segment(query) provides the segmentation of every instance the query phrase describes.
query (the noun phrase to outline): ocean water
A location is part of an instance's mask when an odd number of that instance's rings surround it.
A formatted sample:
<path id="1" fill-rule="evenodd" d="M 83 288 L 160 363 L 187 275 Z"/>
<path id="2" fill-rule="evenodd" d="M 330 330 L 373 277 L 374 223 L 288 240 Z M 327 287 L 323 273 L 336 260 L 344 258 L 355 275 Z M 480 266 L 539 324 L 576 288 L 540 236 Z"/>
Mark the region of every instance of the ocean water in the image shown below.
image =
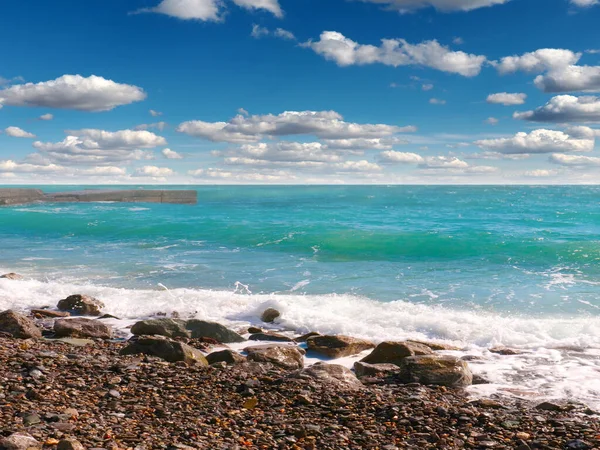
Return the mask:
<path id="1" fill-rule="evenodd" d="M 412 338 L 448 341 L 465 348 L 460 354 L 478 355 L 481 359 L 472 363 L 473 369 L 493 383 L 471 388 L 474 394 L 502 393 L 527 397 L 570 398 L 600 406 L 600 187 L 588 186 L 365 186 L 278 186 L 260 187 L 198 186 L 198 205 L 127 204 L 109 203 L 79 204 L 35 204 L 0 208 L 0 271 L 14 271 L 28 276 L 24 282 L 0 281 L 0 309 L 53 305 L 65 295 L 80 292 L 97 296 L 107 304 L 106 311 L 129 321 L 161 312 L 175 311 L 239 326 L 258 324 L 261 311 L 274 306 L 284 313 L 277 326 L 299 332 L 343 333 L 375 340 Z M 487 351 L 500 344 L 524 350 L 521 356 L 498 356 Z M 86 186 L 46 187 L 46 191 L 81 189 Z"/>

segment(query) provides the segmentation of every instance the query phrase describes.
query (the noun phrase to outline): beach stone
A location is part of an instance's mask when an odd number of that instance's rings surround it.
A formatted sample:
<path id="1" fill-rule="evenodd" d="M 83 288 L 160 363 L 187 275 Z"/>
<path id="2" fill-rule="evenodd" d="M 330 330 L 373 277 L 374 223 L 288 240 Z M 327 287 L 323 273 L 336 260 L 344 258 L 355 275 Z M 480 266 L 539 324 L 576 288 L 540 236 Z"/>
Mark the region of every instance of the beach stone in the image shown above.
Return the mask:
<path id="1" fill-rule="evenodd" d="M 304 358 L 302 353 L 297 347 L 291 346 L 265 345 L 267 346 L 262 346 L 248 347 L 243 350 L 248 353 L 247 360 L 262 363 L 269 363 L 287 370 L 294 370 L 304 368 Z"/>
<path id="2" fill-rule="evenodd" d="M 306 342 L 309 350 L 330 358 L 338 358 L 357 354 L 368 349 L 374 348 L 375 346 L 372 342 L 347 336 L 341 335 L 334 336 L 328 335 L 326 336 L 316 336 L 309 338 Z"/>
<path id="3" fill-rule="evenodd" d="M 169 362 L 175 362 L 182 361 L 190 365 L 199 364 L 199 365 L 208 366 L 208 362 L 202 353 L 198 350 L 181 342 L 174 341 L 162 336 L 140 336 L 129 341 L 127 346 L 120 351 L 120 355 L 126 355 L 143 354 L 157 357 Z"/>
<path id="4" fill-rule="evenodd" d="M 0 276 L 1 279 L 18 280 L 20 280 L 24 278 L 22 275 L 15 273 L 8 273 Z"/>
<path id="5" fill-rule="evenodd" d="M 506 347 L 495 347 L 488 350 L 492 353 L 493 353 L 505 356 L 521 355 L 525 352 L 519 350 Z"/>
<path id="6" fill-rule="evenodd" d="M 273 308 L 267 308 L 261 315 L 261 320 L 266 323 L 270 323 L 274 322 L 277 318 L 281 316 L 281 313 L 277 310 Z"/>
<path id="7" fill-rule="evenodd" d="M 416 343 L 406 342 L 385 341 L 381 343 L 368 355 L 360 361 L 371 364 L 377 364 L 388 363 L 400 366 L 405 358 L 412 356 L 433 354 L 433 351 L 428 346 Z"/>
<path id="8" fill-rule="evenodd" d="M 113 333 L 111 328 L 105 324 L 96 320 L 81 318 L 75 318 L 73 319 L 60 319 L 55 321 L 54 326 L 55 335 L 58 337 L 94 338 L 104 339 L 108 339 L 112 338 Z"/>
<path id="9" fill-rule="evenodd" d="M 536 404 L 536 409 L 540 410 L 549 411 L 561 411 L 565 410 L 565 407 L 561 405 L 554 403 L 545 401 L 537 405 Z"/>
<path id="10" fill-rule="evenodd" d="M 204 337 L 214 339 L 221 343 L 236 343 L 246 341 L 243 337 L 234 331 L 216 322 L 211 322 L 195 319 L 191 319 L 186 322 L 186 328 L 191 334 L 191 338 L 200 338 Z"/>
<path id="11" fill-rule="evenodd" d="M 399 373 L 401 369 L 397 365 L 391 364 L 371 364 L 358 361 L 354 363 L 353 367 L 357 377 L 371 376 L 386 375 L 397 373 Z"/>
<path id="12" fill-rule="evenodd" d="M 12 434 L 6 438 L 0 439 L 0 448 L 7 450 L 19 450 L 42 449 L 42 443 L 38 442 L 34 437 L 27 433 L 23 432 L 18 432 Z"/>
<path id="13" fill-rule="evenodd" d="M 214 352 L 205 357 L 210 365 L 221 362 L 227 363 L 229 365 L 233 365 L 245 362 L 246 358 L 237 352 L 229 349 L 225 349 L 225 350 Z"/>
<path id="14" fill-rule="evenodd" d="M 26 339 L 33 338 L 37 339 L 42 337 L 41 331 L 30 318 L 23 315 L 12 310 L 7 310 L 0 313 L 0 332 L 9 333 L 13 338 Z"/>
<path id="15" fill-rule="evenodd" d="M 293 342 L 294 340 L 287 336 L 278 333 L 268 332 L 261 332 L 259 333 L 255 333 L 250 336 L 248 340 L 262 341 L 285 342 Z"/>
<path id="16" fill-rule="evenodd" d="M 343 366 L 335 364 L 329 364 L 321 362 L 290 374 L 290 377 L 295 378 L 311 379 L 321 384 L 331 385 L 340 388 L 359 389 L 363 388 L 363 384 L 358 379 L 351 370 Z"/>
<path id="17" fill-rule="evenodd" d="M 249 327 L 247 330 L 247 332 L 251 334 L 261 333 L 264 331 L 261 328 L 257 327 Z"/>
<path id="18" fill-rule="evenodd" d="M 429 347 L 432 351 L 457 351 L 461 350 L 461 348 L 448 344 L 414 340 L 408 340 L 405 342 L 422 345 Z"/>
<path id="19" fill-rule="evenodd" d="M 310 338 L 314 336 L 321 336 L 321 334 L 317 332 L 309 332 L 294 339 L 294 341 L 299 343 L 304 342 L 305 342 Z"/>
<path id="20" fill-rule="evenodd" d="M 71 313 L 62 311 L 56 311 L 44 309 L 32 309 L 31 314 L 35 317 L 56 318 L 60 318 L 69 317 Z"/>
<path id="21" fill-rule="evenodd" d="M 85 447 L 78 441 L 74 439 L 62 439 L 58 444 L 56 450 L 85 450 Z"/>
<path id="22" fill-rule="evenodd" d="M 467 363 L 459 358 L 453 356 L 437 355 L 408 356 L 402 360 L 400 379 L 405 383 L 409 383 L 416 382 L 425 385 L 438 385 L 450 387 L 464 387 L 472 384 L 472 373 Z"/>
<path id="23" fill-rule="evenodd" d="M 85 295 L 75 294 L 68 297 L 58 302 L 57 306 L 60 311 L 67 311 L 74 315 L 101 316 L 101 310 L 105 305 L 97 299 L 93 297 Z"/>
<path id="24" fill-rule="evenodd" d="M 177 337 L 191 337 L 191 333 L 186 328 L 186 321 L 177 319 L 164 318 L 162 319 L 150 319 L 136 322 L 131 328 L 131 333 L 135 335 L 159 335 L 172 338 Z"/>

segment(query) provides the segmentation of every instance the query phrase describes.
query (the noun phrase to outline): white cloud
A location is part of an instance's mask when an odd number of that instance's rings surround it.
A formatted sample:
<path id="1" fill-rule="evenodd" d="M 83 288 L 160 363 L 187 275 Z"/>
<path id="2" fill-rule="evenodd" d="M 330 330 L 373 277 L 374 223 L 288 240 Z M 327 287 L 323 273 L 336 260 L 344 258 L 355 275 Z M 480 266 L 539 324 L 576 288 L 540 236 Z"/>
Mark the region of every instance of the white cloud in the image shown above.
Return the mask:
<path id="1" fill-rule="evenodd" d="M 274 33 L 275 36 L 283 39 L 290 40 L 296 40 L 296 39 L 295 35 L 291 32 L 287 30 L 281 28 L 277 28 Z"/>
<path id="2" fill-rule="evenodd" d="M 295 35 L 291 32 L 282 28 L 278 28 L 273 31 L 269 30 L 269 29 L 253 23 L 252 29 L 251 36 L 257 39 L 267 36 L 271 36 L 286 40 L 290 40 L 295 41 L 296 39 Z"/>
<path id="3" fill-rule="evenodd" d="M 541 72 L 565 67 L 576 63 L 581 57 L 581 53 L 576 53 L 570 50 L 564 49 L 560 49 L 544 48 L 518 56 L 517 55 L 502 58 L 500 62 L 496 65 L 498 71 L 502 74 L 511 73 L 519 71 L 532 72 Z"/>
<path id="4" fill-rule="evenodd" d="M 446 104 L 446 100 L 439 99 L 435 98 L 431 98 L 429 101 L 430 104 L 439 105 L 444 105 Z"/>
<path id="5" fill-rule="evenodd" d="M 493 126 L 498 124 L 499 123 L 499 119 L 493 117 L 489 117 L 489 118 L 485 120 L 485 124 L 486 123 L 490 125 L 494 125 Z"/>
<path id="6" fill-rule="evenodd" d="M 277 0 L 232 0 L 235 4 L 246 9 L 262 9 L 272 13 L 274 15 L 279 18 L 283 17 L 283 13 L 279 4 Z"/>
<path id="7" fill-rule="evenodd" d="M 540 75 L 534 79 L 534 83 L 538 88 L 548 93 L 571 92 L 600 92 L 600 66 L 581 66 L 572 65 L 552 71 L 545 75 Z"/>
<path id="8" fill-rule="evenodd" d="M 256 172 L 250 173 L 229 171 L 216 168 L 209 168 L 205 169 L 189 170 L 188 174 L 194 177 L 212 180 L 224 180 L 230 182 L 257 182 L 261 183 L 266 182 L 272 182 L 289 181 L 295 179 L 295 177 L 292 173 L 283 171 L 268 173 L 260 173 Z"/>
<path id="9" fill-rule="evenodd" d="M 0 162 L 0 172 L 8 172 L 31 173 L 60 173 L 65 171 L 65 168 L 61 166 L 53 164 L 44 165 L 40 165 L 25 163 L 19 163 L 12 160 L 5 160 Z"/>
<path id="10" fill-rule="evenodd" d="M 249 116 L 249 112 L 246 109 L 242 108 L 238 108 L 237 112 L 239 112 L 237 113 L 245 116 Z"/>
<path id="11" fill-rule="evenodd" d="M 222 5 L 222 0 L 162 0 L 156 7 L 140 9 L 138 12 L 150 12 L 163 14 L 184 20 L 217 21 L 221 20 L 220 14 Z"/>
<path id="12" fill-rule="evenodd" d="M 143 176 L 155 178 L 164 178 L 174 174 L 174 172 L 171 168 L 152 166 L 144 166 L 138 169 L 137 169 L 134 175 L 137 176 Z"/>
<path id="13" fill-rule="evenodd" d="M 445 156 L 436 156 L 424 158 L 424 161 L 419 165 L 424 168 L 445 169 L 465 169 L 469 167 L 468 163 L 455 157 Z"/>
<path id="14" fill-rule="evenodd" d="M 556 122 L 560 123 L 579 122 L 600 122 L 600 97 L 588 96 L 583 96 L 579 97 L 567 95 L 560 95 L 552 98 L 548 103 L 532 111 L 520 112 L 513 113 L 513 117 L 517 119 L 541 122 Z"/>
<path id="15" fill-rule="evenodd" d="M 141 124 L 134 127 L 134 130 L 139 131 L 143 130 L 156 129 L 160 131 L 162 131 L 166 128 L 168 124 L 163 121 L 147 124 Z"/>
<path id="16" fill-rule="evenodd" d="M 600 4 L 600 0 L 570 0 L 571 4 L 572 4 L 579 7 L 589 7 Z"/>
<path id="17" fill-rule="evenodd" d="M 164 113 L 151 109 L 150 108 L 149 113 L 152 117 L 157 117 L 162 115 Z"/>
<path id="18" fill-rule="evenodd" d="M 99 167 L 94 167 L 87 169 L 83 169 L 75 172 L 82 175 L 95 176 L 125 176 L 127 173 L 125 169 L 119 167 L 111 166 L 97 166 Z"/>
<path id="19" fill-rule="evenodd" d="M 164 157 L 168 159 L 181 159 L 184 157 L 177 152 L 165 147 L 161 152 Z"/>
<path id="20" fill-rule="evenodd" d="M 13 126 L 9 126 L 11 127 L 8 127 L 4 130 L 6 135 L 13 137 L 22 138 L 36 138 L 35 134 L 26 131 L 18 127 Z"/>
<path id="21" fill-rule="evenodd" d="M 513 105 L 519 105 L 524 104 L 527 97 L 526 93 L 512 93 L 502 92 L 488 95 L 487 99 L 487 103 L 497 104 L 501 104 L 506 106 Z"/>
<path id="22" fill-rule="evenodd" d="M 231 150 L 226 154 L 231 157 L 227 162 L 240 162 L 239 158 L 247 158 L 250 160 L 268 162 L 337 162 L 342 160 L 338 153 L 328 151 L 328 147 L 319 142 L 300 143 L 298 142 L 280 141 L 273 143 L 268 143 L 246 144 L 235 150 Z"/>
<path id="23" fill-rule="evenodd" d="M 535 169 L 537 170 L 526 171 L 523 175 L 527 177 L 540 178 L 553 177 L 558 175 L 558 172 L 553 170 L 541 169 Z"/>
<path id="24" fill-rule="evenodd" d="M 517 133 L 514 137 L 508 138 L 489 139 L 476 141 L 475 144 L 484 149 L 503 153 L 522 154 L 532 154 L 562 152 L 581 152 L 592 151 L 594 147 L 594 139 L 583 139 L 575 138 L 561 131 L 538 129 L 529 133 L 521 132 Z"/>
<path id="25" fill-rule="evenodd" d="M 566 133 L 572 136 L 577 138 L 588 139 L 593 139 L 596 137 L 600 137 L 600 129 L 593 129 L 589 127 L 585 126 L 571 126 L 566 129 Z"/>
<path id="26" fill-rule="evenodd" d="M 379 4 L 401 13 L 408 13 L 419 9 L 431 7 L 443 12 L 468 11 L 474 10 L 480 8 L 489 7 L 506 3 L 511 0 L 361 0 L 364 2 Z M 585 0 L 573 0 L 576 1 L 587 1 Z"/>
<path id="27" fill-rule="evenodd" d="M 48 114 L 44 114 L 39 117 L 39 120 L 48 121 L 53 120 L 54 117 L 53 114 L 47 113 Z"/>
<path id="28" fill-rule="evenodd" d="M 95 75 L 85 78 L 79 75 L 64 75 L 56 79 L 35 84 L 31 83 L 12 85 L 0 91 L 0 105 L 42 107 L 77 110 L 94 112 L 110 110 L 121 105 L 125 105 L 145 99 L 146 95 L 142 89 L 136 86 L 116 83 Z"/>
<path id="29" fill-rule="evenodd" d="M 600 165 L 600 157 L 593 157 L 577 155 L 559 154 L 552 154 L 548 160 L 553 163 L 558 164 L 565 166 L 596 166 Z"/>
<path id="30" fill-rule="evenodd" d="M 428 91 L 432 89 L 433 89 L 434 85 L 432 84 L 423 84 L 421 87 L 423 91 Z"/>
<path id="31" fill-rule="evenodd" d="M 364 160 L 359 161 L 347 161 L 333 164 L 332 167 L 337 170 L 341 171 L 362 172 L 377 172 L 382 170 L 382 167 L 375 163 Z"/>
<path id="32" fill-rule="evenodd" d="M 389 151 L 385 151 L 378 154 L 382 162 L 390 163 L 417 164 L 423 163 L 424 161 L 423 157 L 415 153 L 407 152 Z"/>
<path id="33" fill-rule="evenodd" d="M 407 141 L 394 137 L 387 138 L 373 138 L 369 139 L 365 138 L 335 139 L 324 139 L 323 142 L 329 149 L 342 150 L 350 152 L 361 153 L 365 150 L 391 150 L 396 145 L 404 145 L 408 143 Z"/>
<path id="34" fill-rule="evenodd" d="M 461 45 L 464 44 L 464 39 L 460 37 L 457 37 L 453 38 L 452 42 L 457 45 Z"/>
<path id="35" fill-rule="evenodd" d="M 468 77 L 476 76 L 480 73 L 482 66 L 486 61 L 486 57 L 467 53 L 460 51 L 451 51 L 448 47 L 440 45 L 436 40 L 428 41 L 417 44 L 409 44 L 405 39 L 382 39 L 380 46 L 358 44 L 337 31 L 324 31 L 318 41 L 309 41 L 301 45 L 311 49 L 328 60 L 332 60 L 341 66 L 360 65 L 379 63 L 395 67 L 411 65 L 422 66 L 446 72 L 459 74 Z"/>
<path id="36" fill-rule="evenodd" d="M 267 36 L 271 33 L 268 29 L 257 24 L 253 24 L 251 34 L 252 37 L 258 39 L 264 36 Z"/>

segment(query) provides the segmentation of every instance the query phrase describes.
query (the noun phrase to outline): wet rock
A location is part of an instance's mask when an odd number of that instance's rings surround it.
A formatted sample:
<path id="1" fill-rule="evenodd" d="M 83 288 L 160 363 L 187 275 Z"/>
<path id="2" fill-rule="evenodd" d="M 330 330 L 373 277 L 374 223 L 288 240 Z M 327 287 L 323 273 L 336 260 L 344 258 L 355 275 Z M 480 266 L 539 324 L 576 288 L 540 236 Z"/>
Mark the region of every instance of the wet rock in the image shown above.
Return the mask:
<path id="1" fill-rule="evenodd" d="M 249 338 L 249 340 L 262 341 L 285 342 L 293 342 L 293 339 L 287 336 L 278 333 L 270 332 L 262 332 L 253 334 Z"/>
<path id="2" fill-rule="evenodd" d="M 523 354 L 524 352 L 519 350 L 506 347 L 495 347 L 488 350 L 492 353 L 493 353 L 506 356 L 519 355 Z"/>
<path id="3" fill-rule="evenodd" d="M 0 439 L 0 448 L 7 450 L 20 450 L 41 449 L 43 445 L 30 435 L 30 434 L 22 432 L 18 432 L 12 434 L 6 438 Z"/>
<path id="4" fill-rule="evenodd" d="M 15 338 L 24 339 L 33 338 L 37 339 L 42 337 L 41 331 L 30 318 L 11 310 L 7 310 L 0 313 L 0 332 L 8 333 L 10 335 Z"/>
<path id="5" fill-rule="evenodd" d="M 237 352 L 232 350 L 227 349 L 221 351 L 213 352 L 205 357 L 210 365 L 221 362 L 225 362 L 229 365 L 233 365 L 245 362 L 246 358 Z"/>
<path id="6" fill-rule="evenodd" d="M 119 352 L 122 355 L 143 354 L 153 356 L 172 362 L 182 361 L 190 365 L 197 364 L 207 366 L 208 362 L 204 356 L 200 351 L 181 342 L 173 341 L 162 336 L 140 336 L 129 341 L 128 345 Z"/>
<path id="7" fill-rule="evenodd" d="M 302 352 L 296 347 L 290 346 L 265 345 L 267 346 L 262 346 L 248 347 L 243 350 L 248 353 L 247 360 L 262 363 L 269 363 L 287 370 L 296 370 L 304 367 L 304 358 Z"/>
<path id="8" fill-rule="evenodd" d="M 388 375 L 390 374 L 399 373 L 401 369 L 397 366 L 393 364 L 370 364 L 358 361 L 354 363 L 353 367 L 357 377 L 372 376 Z"/>
<path id="9" fill-rule="evenodd" d="M 270 323 L 274 322 L 277 318 L 281 316 L 281 313 L 277 310 L 273 308 L 267 308 L 261 315 L 261 320 L 266 323 Z"/>
<path id="10" fill-rule="evenodd" d="M 136 322 L 131 328 L 131 333 L 135 335 L 159 335 L 171 338 L 180 337 L 191 337 L 191 333 L 186 328 L 186 323 L 184 320 L 164 318 L 165 319 L 150 319 Z"/>
<path id="11" fill-rule="evenodd" d="M 472 373 L 467 363 L 459 358 L 451 356 L 428 355 L 406 357 L 402 361 L 400 379 L 405 383 L 415 382 L 426 385 L 438 385 L 450 387 L 464 387 L 472 384 Z"/>
<path id="12" fill-rule="evenodd" d="M 543 402 L 537 405 L 536 404 L 536 409 L 540 410 L 549 411 L 561 411 L 566 410 L 564 409 L 566 408 L 561 405 L 555 403 L 549 402 Z"/>
<path id="13" fill-rule="evenodd" d="M 211 338 L 221 343 L 236 343 L 246 341 L 243 337 L 234 331 L 218 323 L 194 319 L 186 321 L 186 329 L 190 331 L 192 338 L 200 338 L 202 337 Z"/>
<path id="14" fill-rule="evenodd" d="M 357 354 L 368 349 L 374 348 L 375 346 L 372 342 L 343 335 L 338 335 L 336 336 L 316 336 L 309 338 L 306 342 L 310 351 L 332 358 L 338 358 Z"/>
<path id="15" fill-rule="evenodd" d="M 15 273 L 8 273 L 0 276 L 0 279 L 19 280 L 23 279 L 24 278 L 22 275 Z"/>
<path id="16" fill-rule="evenodd" d="M 74 439 L 62 439 L 58 444 L 56 450 L 85 450 L 85 447 L 78 441 Z"/>
<path id="17" fill-rule="evenodd" d="M 371 364 L 377 364 L 388 363 L 400 366 L 405 358 L 412 356 L 426 355 L 433 354 L 433 352 L 428 346 L 416 343 L 406 342 L 385 341 L 381 343 L 367 356 L 360 361 Z"/>
<path id="18" fill-rule="evenodd" d="M 247 332 L 251 334 L 261 333 L 264 331 L 261 328 L 257 327 L 249 327 L 247 330 Z"/>
<path id="19" fill-rule="evenodd" d="M 316 336 L 321 336 L 321 334 L 317 332 L 309 332 L 294 339 L 294 341 L 299 343 L 304 342 L 305 342 L 310 338 Z"/>
<path id="20" fill-rule="evenodd" d="M 360 389 L 364 386 L 358 379 L 351 370 L 343 366 L 335 364 L 329 364 L 320 362 L 311 366 L 295 372 L 289 376 L 293 378 L 309 378 L 321 384 L 325 384 L 332 385 L 338 388 Z"/>
<path id="21" fill-rule="evenodd" d="M 105 324 L 96 320 L 81 318 L 75 318 L 73 319 L 64 319 L 56 320 L 54 324 L 54 330 L 57 337 L 93 338 L 104 339 L 108 339 L 112 338 L 113 333 L 111 328 Z"/>
<path id="22" fill-rule="evenodd" d="M 76 294 L 59 301 L 57 306 L 60 311 L 66 311 L 74 315 L 101 316 L 101 309 L 105 306 L 102 302 L 93 297 L 85 295 Z"/>
<path id="23" fill-rule="evenodd" d="M 97 318 L 101 320 L 106 319 L 112 319 L 121 320 L 120 318 L 110 314 L 104 314 L 101 316 Z"/>
<path id="24" fill-rule="evenodd" d="M 33 309 L 32 308 L 31 313 L 34 317 L 41 318 L 60 318 L 69 317 L 71 313 L 62 311 L 56 311 L 45 309 Z"/>
<path id="25" fill-rule="evenodd" d="M 411 340 L 407 340 L 406 342 L 422 345 L 426 346 L 435 351 L 456 351 L 461 350 L 461 348 L 448 344 L 425 341 Z"/>

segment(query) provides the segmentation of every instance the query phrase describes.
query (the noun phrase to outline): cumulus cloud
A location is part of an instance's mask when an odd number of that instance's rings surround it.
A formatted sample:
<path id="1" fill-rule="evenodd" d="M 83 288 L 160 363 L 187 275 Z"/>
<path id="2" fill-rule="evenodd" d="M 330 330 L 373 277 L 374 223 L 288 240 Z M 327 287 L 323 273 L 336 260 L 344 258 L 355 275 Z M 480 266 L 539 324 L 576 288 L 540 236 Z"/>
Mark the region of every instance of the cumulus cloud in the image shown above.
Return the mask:
<path id="1" fill-rule="evenodd" d="M 404 145 L 409 142 L 396 137 L 390 137 L 388 138 L 361 138 L 339 139 L 324 139 L 323 142 L 329 149 L 340 150 L 357 153 L 361 153 L 366 150 L 391 150 L 396 145 Z"/>
<path id="2" fill-rule="evenodd" d="M 6 135 L 13 137 L 22 138 L 36 138 L 35 134 L 26 131 L 18 127 L 14 126 L 9 126 L 11 127 L 8 127 L 4 130 Z"/>
<path id="3" fill-rule="evenodd" d="M 299 135 L 314 135 L 320 138 L 327 139 L 376 138 L 390 136 L 396 133 L 414 131 L 415 127 L 400 127 L 382 124 L 361 124 L 345 122 L 340 114 L 334 111 L 287 111 L 278 115 L 254 115 L 250 116 L 238 115 L 228 122 L 218 122 L 190 121 L 181 123 L 176 131 L 215 142 L 225 142 L 242 144 L 256 142 L 265 137 Z"/>
<path id="4" fill-rule="evenodd" d="M 445 169 L 465 169 L 469 167 L 468 163 L 458 158 L 449 156 L 435 156 L 431 157 L 424 158 L 424 161 L 419 165 L 424 168 Z"/>
<path id="5" fill-rule="evenodd" d="M 174 174 L 174 172 L 171 168 L 152 166 L 147 165 L 137 169 L 134 174 L 134 176 L 150 177 L 155 178 L 164 178 Z"/>
<path id="6" fill-rule="evenodd" d="M 293 162 L 297 163 L 316 162 L 336 162 L 341 161 L 340 155 L 335 152 L 329 152 L 327 146 L 319 142 L 300 143 L 298 142 L 281 141 L 273 143 L 244 144 L 237 149 L 227 152 L 228 157 L 225 162 L 231 164 L 237 164 L 258 165 L 262 163 L 284 163 Z"/>
<path id="7" fill-rule="evenodd" d="M 296 178 L 292 173 L 284 171 L 265 173 L 251 172 L 253 173 L 236 172 L 215 168 L 209 168 L 205 169 L 190 170 L 188 174 L 197 178 L 202 178 L 210 180 L 220 180 L 230 182 L 247 182 L 254 183 L 290 181 Z"/>
<path id="8" fill-rule="evenodd" d="M 388 9 L 395 10 L 401 13 L 409 13 L 419 9 L 431 7 L 443 12 L 454 12 L 461 11 L 465 12 L 481 8 L 504 4 L 511 0 L 362 0 L 363 2 L 374 3 L 384 6 Z M 575 1 L 591 1 L 589 0 L 572 0 Z"/>
<path id="9" fill-rule="evenodd" d="M 161 152 L 164 157 L 168 159 L 182 159 L 183 157 L 182 155 L 168 148 L 166 148 L 161 151 Z"/>
<path id="10" fill-rule="evenodd" d="M 595 143 L 593 139 L 585 139 L 575 138 L 561 131 L 538 129 L 529 133 L 521 132 L 517 133 L 514 137 L 493 139 L 479 140 L 474 143 L 482 149 L 511 154 L 532 154 L 562 152 L 581 152 L 592 151 Z"/>
<path id="11" fill-rule="evenodd" d="M 138 131 L 143 130 L 156 129 L 160 131 L 162 131 L 166 128 L 168 124 L 163 121 L 147 124 L 141 124 L 134 127 L 134 130 Z"/>
<path id="12" fill-rule="evenodd" d="M 540 169 L 537 169 L 533 170 L 524 172 L 524 176 L 528 177 L 537 178 L 553 177 L 558 175 L 558 172 L 554 170 Z"/>
<path id="13" fill-rule="evenodd" d="M 600 4 L 600 0 L 570 0 L 570 4 L 580 7 L 589 7 Z"/>
<path id="14" fill-rule="evenodd" d="M 546 104 L 534 110 L 513 113 L 513 117 L 516 119 L 541 122 L 556 122 L 560 123 L 579 122 L 587 123 L 600 122 L 600 97 L 588 96 L 583 96 L 579 97 L 568 95 L 560 95 L 554 97 Z"/>
<path id="15" fill-rule="evenodd" d="M 155 13 L 162 14 L 184 20 L 216 21 L 217 22 L 222 20 L 222 14 L 224 7 L 224 0 L 162 0 L 157 6 L 138 10 L 137 13 Z M 277 17 L 282 17 L 283 13 L 277 0 L 233 0 L 233 3 L 243 8 L 251 10 L 261 9 L 272 13 Z"/>
<path id="16" fill-rule="evenodd" d="M 534 83 L 538 88 L 548 93 L 571 92 L 600 92 L 600 66 L 582 66 L 570 65 L 550 72 L 544 75 L 540 75 L 535 78 Z"/>
<path id="17" fill-rule="evenodd" d="M 93 112 L 108 111 L 118 106 L 125 105 L 146 99 L 146 94 L 142 89 L 136 86 L 118 83 L 95 75 L 86 78 L 79 75 L 64 75 L 54 80 L 37 83 L 16 84 L 0 90 L 0 105 L 40 107 L 46 107 L 64 109 L 70 109 Z"/>
<path id="18" fill-rule="evenodd" d="M 526 93 L 512 93 L 502 92 L 500 93 L 490 94 L 487 98 L 487 103 L 497 104 L 501 104 L 506 106 L 515 105 L 519 105 L 524 104 L 527 97 Z"/>
<path id="19" fill-rule="evenodd" d="M 65 171 L 65 168 L 59 165 L 51 164 L 45 165 L 41 165 L 26 163 L 22 163 L 16 162 L 12 160 L 5 160 L 0 162 L 0 172 L 25 173 L 60 173 Z"/>
<path id="20" fill-rule="evenodd" d="M 366 160 L 361 160 L 357 161 L 347 161 L 333 164 L 332 167 L 336 170 L 343 172 L 347 171 L 354 172 L 377 172 L 382 170 L 382 167 L 375 163 L 370 162 Z"/>
<path id="21" fill-rule="evenodd" d="M 335 31 L 325 31 L 320 36 L 320 40 L 307 42 L 301 45 L 309 48 L 326 59 L 336 62 L 339 66 L 364 65 L 378 63 L 395 67 L 413 65 L 427 67 L 445 72 L 454 73 L 469 77 L 477 76 L 486 60 L 485 56 L 470 54 L 460 51 L 453 51 L 434 40 L 424 42 L 417 44 L 411 44 L 403 39 L 382 39 L 380 46 L 360 44 Z"/>
<path id="22" fill-rule="evenodd" d="M 283 17 L 283 13 L 278 1 L 279 0 L 232 0 L 235 4 L 246 9 L 251 9 L 249 10 L 258 9 L 262 9 L 272 13 L 274 15 L 279 18 Z"/>
<path id="23" fill-rule="evenodd" d="M 485 124 L 486 123 L 490 125 L 497 125 L 499 123 L 499 119 L 493 117 L 489 117 L 489 118 L 485 120 Z"/>
<path id="24" fill-rule="evenodd" d="M 39 117 L 39 120 L 48 121 L 53 120 L 54 117 L 53 114 L 47 113 L 48 114 L 44 114 Z"/>
<path id="25" fill-rule="evenodd" d="M 379 157 L 382 162 L 389 163 L 415 164 L 419 164 L 424 162 L 424 158 L 422 156 L 415 153 L 408 152 L 390 151 L 384 151 L 379 154 Z"/>
<path id="26" fill-rule="evenodd" d="M 565 129 L 566 133 L 572 136 L 577 138 L 588 139 L 593 139 L 596 137 L 600 137 L 600 129 L 593 129 L 589 127 L 585 126 L 572 126 Z"/>
<path id="27" fill-rule="evenodd" d="M 502 74 L 513 73 L 518 71 L 533 72 L 541 72 L 565 67 L 577 63 L 581 57 L 581 53 L 576 53 L 570 50 L 564 49 L 558 49 L 546 48 L 542 49 L 520 55 L 516 55 L 502 58 L 496 66 L 498 71 Z"/>
<path id="28" fill-rule="evenodd" d="M 549 159 L 550 162 L 561 165 L 566 166 L 574 166 L 578 167 L 587 166 L 596 166 L 600 165 L 600 157 L 594 157 L 577 155 L 561 154 L 552 154 Z"/>

